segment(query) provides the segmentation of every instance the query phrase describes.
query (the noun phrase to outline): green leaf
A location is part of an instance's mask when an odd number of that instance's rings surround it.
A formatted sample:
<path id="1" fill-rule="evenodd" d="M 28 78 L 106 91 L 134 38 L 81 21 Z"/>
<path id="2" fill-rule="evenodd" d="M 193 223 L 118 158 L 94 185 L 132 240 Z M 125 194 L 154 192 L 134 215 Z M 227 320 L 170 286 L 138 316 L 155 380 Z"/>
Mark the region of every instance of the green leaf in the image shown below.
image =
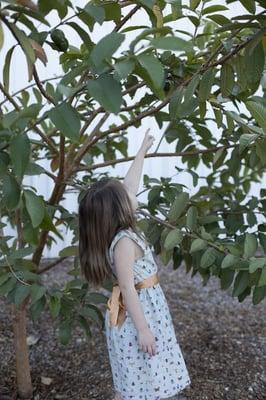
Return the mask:
<path id="1" fill-rule="evenodd" d="M 174 229 L 170 231 L 166 237 L 164 242 L 164 246 L 166 250 L 170 250 L 174 248 L 175 246 L 179 245 L 182 241 L 183 237 L 182 233 L 180 229 Z"/>
<path id="2" fill-rule="evenodd" d="M 111 33 L 102 38 L 96 45 L 93 49 L 90 54 L 90 59 L 96 67 L 100 66 L 101 63 L 106 59 L 110 59 L 114 52 L 118 49 L 125 38 L 125 35 L 117 32 L 111 32 Z"/>
<path id="3" fill-rule="evenodd" d="M 60 251 L 59 254 L 60 257 L 73 256 L 79 255 L 78 254 L 78 246 L 69 246 L 65 248 Z"/>
<path id="4" fill-rule="evenodd" d="M 55 9 L 57 10 L 58 15 L 62 20 L 66 15 L 68 10 L 67 1 L 61 0 L 38 0 L 38 5 L 39 11 L 45 15 L 49 13 L 51 11 Z"/>
<path id="5" fill-rule="evenodd" d="M 244 56 L 245 70 L 244 72 L 248 85 L 249 86 L 255 83 L 259 83 L 263 75 L 264 65 L 265 59 L 263 43 L 262 39 L 259 35 L 259 42 L 257 42 L 258 38 L 254 34 L 254 39 L 250 41 L 249 45 L 245 49 Z"/>
<path id="6" fill-rule="evenodd" d="M 241 154 L 252 142 L 258 138 L 258 135 L 256 134 L 243 134 L 240 136 L 239 143 L 239 153 Z"/>
<path id="7" fill-rule="evenodd" d="M 29 137 L 25 134 L 20 134 L 15 136 L 11 139 L 10 146 L 10 157 L 13 164 L 15 174 L 21 177 L 23 176 L 29 162 L 30 154 L 31 147 Z"/>
<path id="8" fill-rule="evenodd" d="M 87 301 L 91 303 L 98 304 L 105 304 L 107 301 L 108 299 L 109 298 L 101 293 L 95 292 L 90 292 L 88 296 L 86 296 Z"/>
<path id="9" fill-rule="evenodd" d="M 208 15 L 209 20 L 210 19 L 219 25 L 221 25 L 230 24 L 231 22 L 230 20 L 223 15 L 217 14 L 213 14 L 215 15 Z"/>
<path id="10" fill-rule="evenodd" d="M 240 258 L 232 254 L 227 254 L 223 259 L 221 264 L 221 268 L 227 268 L 231 267 L 236 266 Z"/>
<path id="11" fill-rule="evenodd" d="M 184 104 L 185 104 L 190 101 L 193 96 L 198 85 L 200 80 L 200 76 L 199 75 L 195 75 L 190 82 L 186 88 L 184 94 Z"/>
<path id="12" fill-rule="evenodd" d="M 260 159 L 263 164 L 266 164 L 266 139 L 262 138 L 257 140 L 255 146 L 256 144 L 256 153 L 257 155 Z"/>
<path id="13" fill-rule="evenodd" d="M 12 30 L 16 36 L 17 40 L 18 39 L 21 46 L 25 54 L 29 60 L 32 64 L 35 62 L 35 54 L 33 48 L 29 39 L 22 30 L 19 29 L 15 24 L 11 23 L 9 23 Z"/>
<path id="14" fill-rule="evenodd" d="M 49 117 L 57 129 L 66 137 L 70 139 L 75 142 L 79 142 L 79 133 L 81 125 L 80 120 L 79 114 L 70 104 L 66 103 L 62 103 L 48 112 Z"/>
<path id="15" fill-rule="evenodd" d="M 212 88 L 213 82 L 216 72 L 216 70 L 214 69 L 210 69 L 205 72 L 204 73 L 201 78 L 199 88 L 199 100 L 202 101 L 206 101 L 208 98 L 210 94 Z"/>
<path id="16" fill-rule="evenodd" d="M 247 101 L 246 104 L 246 106 L 249 111 L 260 127 L 266 132 L 266 109 L 262 104 L 254 102 L 255 101 Z"/>
<path id="17" fill-rule="evenodd" d="M 150 44 L 156 48 L 166 50 L 179 51 L 183 51 L 188 52 L 192 51 L 192 43 L 189 41 L 187 41 L 178 37 L 172 36 L 162 36 L 164 37 L 160 37 L 151 39 Z"/>
<path id="18" fill-rule="evenodd" d="M 235 296 L 239 296 L 247 287 L 249 283 L 249 273 L 246 271 L 239 271 L 237 275 L 236 276 L 234 283 L 232 294 L 233 298 Z"/>
<path id="19" fill-rule="evenodd" d="M 31 175 L 29 176 L 38 175 L 45 173 L 45 169 L 38 164 L 33 162 L 29 162 L 25 171 L 25 175 Z"/>
<path id="20" fill-rule="evenodd" d="M 248 11 L 253 14 L 256 12 L 256 5 L 254 0 L 240 0 L 240 2 L 244 7 Z"/>
<path id="21" fill-rule="evenodd" d="M 195 10 L 198 6 L 200 4 L 201 0 L 190 0 L 190 8 L 191 10 Z"/>
<path id="22" fill-rule="evenodd" d="M 27 246 L 29 247 L 25 247 L 14 250 L 11 251 L 10 256 L 9 256 L 11 260 L 14 260 L 23 258 L 33 253 L 34 249 L 32 246 Z"/>
<path id="23" fill-rule="evenodd" d="M 107 3 L 103 5 L 105 12 L 105 16 L 104 20 L 107 21 L 113 21 L 117 22 L 121 20 L 121 5 L 112 1 L 110 4 Z"/>
<path id="24" fill-rule="evenodd" d="M 90 80 L 87 86 L 91 96 L 95 98 L 103 107 L 107 111 L 113 112 L 114 114 L 118 114 L 123 100 L 121 91 L 121 87 L 120 83 L 115 80 L 112 75 L 106 74 L 102 74 L 95 80 Z"/>
<path id="25" fill-rule="evenodd" d="M 212 6 L 207 7 L 203 10 L 202 15 L 210 14 L 214 12 L 221 11 L 225 11 L 229 9 L 225 6 L 221 5 L 214 5 Z"/>
<path id="26" fill-rule="evenodd" d="M 179 218 L 187 206 L 189 199 L 189 194 L 186 192 L 180 192 L 176 197 L 173 203 L 170 208 L 168 216 L 170 224 L 171 223 L 176 223 Z"/>
<path id="27" fill-rule="evenodd" d="M 173 93 L 170 100 L 169 105 L 169 109 L 170 119 L 174 121 L 179 113 L 179 110 L 183 96 L 184 90 L 183 92 L 183 87 L 178 87 Z"/>
<path id="28" fill-rule="evenodd" d="M 17 306 L 21 304 L 26 298 L 30 293 L 30 289 L 31 287 L 27 285 L 27 286 L 22 284 L 18 284 L 15 290 L 14 297 L 14 302 Z"/>
<path id="29" fill-rule="evenodd" d="M 10 273 L 6 273 L 0 276 L 0 287 L 10 278 L 11 274 Z"/>
<path id="30" fill-rule="evenodd" d="M 91 51 L 93 49 L 94 45 L 94 44 L 89 35 L 81 26 L 74 22 L 68 22 L 67 25 L 71 26 L 78 34 L 80 37 L 83 43 L 87 48 L 87 49 Z"/>
<path id="31" fill-rule="evenodd" d="M 80 312 L 80 316 L 81 315 L 86 318 L 88 318 L 96 322 L 100 321 L 99 320 L 99 314 L 96 310 L 96 307 L 89 306 L 87 307 L 83 307 Z"/>
<path id="32" fill-rule="evenodd" d="M 49 301 L 49 306 L 50 312 L 53 318 L 57 318 L 57 317 L 59 314 L 61 307 L 61 302 L 59 297 L 55 296 L 50 296 Z"/>
<path id="33" fill-rule="evenodd" d="M 30 293 L 31 295 L 31 302 L 32 304 L 39 300 L 42 296 L 44 296 L 46 292 L 46 288 L 44 286 L 36 285 L 38 284 L 33 284 L 31 287 Z"/>
<path id="34" fill-rule="evenodd" d="M 113 65 L 117 76 L 121 79 L 125 79 L 134 69 L 135 64 L 133 60 L 131 59 L 127 59 L 120 61 Z"/>
<path id="35" fill-rule="evenodd" d="M 266 294 L 266 284 L 265 286 L 259 287 L 255 287 L 253 292 L 252 301 L 253 305 L 257 305 L 258 304 L 265 298 Z"/>
<path id="36" fill-rule="evenodd" d="M 25 204 L 27 210 L 29 214 L 34 228 L 40 225 L 44 217 L 45 209 L 45 205 L 43 199 L 39 196 L 38 196 L 32 191 L 28 190 L 24 190 Z"/>
<path id="37" fill-rule="evenodd" d="M 245 233 L 244 250 L 244 257 L 247 258 L 253 257 L 257 249 L 257 239 L 255 235 L 250 233 Z"/>
<path id="38" fill-rule="evenodd" d="M 15 48 L 15 46 L 14 46 L 10 48 L 7 53 L 6 56 L 3 69 L 3 81 L 5 89 L 9 92 L 10 71 L 10 67 L 12 55 Z"/>
<path id="39" fill-rule="evenodd" d="M 59 338 L 60 342 L 64 345 L 66 345 L 70 342 L 72 331 L 72 321 L 64 321 L 66 322 L 61 322 L 59 326 Z"/>
<path id="40" fill-rule="evenodd" d="M 263 268 L 261 272 L 259 280 L 257 286 L 258 287 L 266 286 L 266 267 L 263 267 Z"/>
<path id="41" fill-rule="evenodd" d="M 234 83 L 234 73 L 233 69 L 230 64 L 226 63 L 227 64 L 223 64 L 221 70 L 221 77 L 220 75 L 221 83 L 221 92 L 223 97 L 228 97 L 232 92 L 233 87 Z"/>
<path id="42" fill-rule="evenodd" d="M 187 212 L 187 225 L 191 230 L 195 230 L 196 226 L 197 226 L 197 222 L 198 212 L 197 207 L 193 206 L 190 206 Z"/>
<path id="43" fill-rule="evenodd" d="M 207 247 L 207 243 L 206 240 L 204 240 L 200 238 L 197 238 L 193 240 L 191 244 L 190 251 L 191 253 L 194 252 L 201 250 Z"/>
<path id="44" fill-rule="evenodd" d="M 235 273 L 235 271 L 231 269 L 222 269 L 220 274 L 221 284 L 221 289 L 224 290 L 228 289 L 231 285 L 233 281 Z"/>
<path id="45" fill-rule="evenodd" d="M 20 198 L 20 187 L 17 182 L 13 175 L 6 174 L 8 175 L 4 175 L 3 180 L 3 188 L 2 186 L 4 204 L 8 209 L 12 209 L 16 208 L 19 202 Z"/>
<path id="46" fill-rule="evenodd" d="M 209 267 L 215 262 L 216 258 L 216 252 L 214 248 L 210 247 L 206 249 L 206 250 L 203 254 L 200 261 L 200 267 L 203 268 L 207 268 Z"/>
<path id="47" fill-rule="evenodd" d="M 84 11 L 87 13 L 101 25 L 104 22 L 105 18 L 105 10 L 103 7 L 96 5 L 92 4 L 92 2 L 90 2 L 84 7 Z"/>
<path id="48" fill-rule="evenodd" d="M 36 321 L 40 316 L 45 307 L 46 303 L 46 298 L 47 297 L 43 296 L 41 298 L 32 304 L 31 305 L 29 311 L 30 309 L 30 315 L 33 321 Z"/>
<path id="49" fill-rule="evenodd" d="M 142 54 L 138 56 L 137 57 L 138 61 L 142 67 L 146 70 L 155 88 L 161 88 L 164 81 L 164 70 L 162 65 L 158 59 L 151 54 Z"/>
<path id="50" fill-rule="evenodd" d="M 266 266 L 266 258 L 264 257 L 260 258 L 254 258 L 250 260 L 249 268 L 249 272 L 252 273 L 254 273 L 257 269 L 262 268 L 265 266 Z"/>
<path id="51" fill-rule="evenodd" d="M 1 21 L 0 22 L 0 52 L 2 48 L 4 43 L 4 33 Z"/>
<path id="52" fill-rule="evenodd" d="M 16 285 L 16 279 L 12 277 L 9 278 L 11 279 L 6 280 L 0 287 L 0 296 L 4 296 L 8 294 L 11 290 L 13 290 Z"/>

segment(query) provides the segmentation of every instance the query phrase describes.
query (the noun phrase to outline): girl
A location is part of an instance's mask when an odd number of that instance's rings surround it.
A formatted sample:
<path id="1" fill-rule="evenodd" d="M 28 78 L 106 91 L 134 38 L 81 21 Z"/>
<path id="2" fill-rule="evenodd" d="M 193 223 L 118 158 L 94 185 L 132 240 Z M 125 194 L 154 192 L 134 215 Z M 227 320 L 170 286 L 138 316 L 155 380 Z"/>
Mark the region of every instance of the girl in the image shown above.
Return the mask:
<path id="1" fill-rule="evenodd" d="M 175 335 L 174 327 L 166 299 L 160 285 L 157 270 L 157 265 L 153 257 L 152 250 L 137 226 L 135 213 L 138 206 L 136 196 L 139 186 L 145 154 L 153 143 L 154 138 L 147 131 L 141 146 L 122 183 L 118 180 L 113 178 L 104 178 L 91 185 L 80 202 L 79 209 L 79 250 L 82 273 L 86 279 L 97 287 L 101 286 L 105 279 L 114 276 L 116 280 L 112 293 L 108 301 L 105 317 L 105 331 L 109 356 L 115 391 L 115 400 L 156 400 L 169 398 L 180 392 L 191 383 L 184 359 Z"/>

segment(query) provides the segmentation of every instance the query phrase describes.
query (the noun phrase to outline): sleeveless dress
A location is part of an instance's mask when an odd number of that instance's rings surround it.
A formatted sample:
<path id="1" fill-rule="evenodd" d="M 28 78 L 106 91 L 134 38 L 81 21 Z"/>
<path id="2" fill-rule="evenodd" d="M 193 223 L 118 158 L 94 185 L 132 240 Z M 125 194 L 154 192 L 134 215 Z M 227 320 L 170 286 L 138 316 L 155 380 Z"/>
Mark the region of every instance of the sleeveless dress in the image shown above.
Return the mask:
<path id="1" fill-rule="evenodd" d="M 157 400 L 169 398 L 180 392 L 187 386 L 191 384 L 191 382 L 181 350 L 176 338 L 175 331 L 165 295 L 159 283 L 151 287 L 139 289 L 137 291 L 148 325 L 155 337 L 156 343 L 156 355 L 152 356 L 139 349 L 136 328 L 130 316 L 126 310 L 126 318 L 121 327 L 115 326 L 109 327 L 109 310 L 107 309 L 105 315 L 105 332 L 109 357 L 115 390 L 120 393 L 123 400 Z M 114 246 L 122 236 L 127 236 L 135 241 L 143 250 L 144 256 L 135 260 L 133 267 L 135 284 L 153 274 L 157 272 L 158 268 L 153 256 L 152 250 L 141 233 L 142 238 L 130 229 L 122 229 L 115 235 L 109 248 L 109 255 L 113 272 L 116 277 L 113 258 Z"/>

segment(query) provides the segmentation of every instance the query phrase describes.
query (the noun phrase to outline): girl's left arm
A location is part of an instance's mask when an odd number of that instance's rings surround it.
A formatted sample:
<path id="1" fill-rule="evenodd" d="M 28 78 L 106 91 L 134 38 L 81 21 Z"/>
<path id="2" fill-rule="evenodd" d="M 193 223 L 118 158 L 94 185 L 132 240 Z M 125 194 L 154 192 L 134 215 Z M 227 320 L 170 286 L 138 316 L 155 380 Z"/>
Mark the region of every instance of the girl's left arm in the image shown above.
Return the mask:
<path id="1" fill-rule="evenodd" d="M 145 132 L 145 136 L 142 143 L 140 148 L 137 153 L 134 160 L 131 165 L 123 181 L 124 184 L 126 188 L 130 194 L 136 196 L 139 186 L 142 173 L 143 166 L 144 160 L 145 155 L 149 149 L 152 145 L 154 140 L 153 136 L 148 134 L 149 129 Z"/>

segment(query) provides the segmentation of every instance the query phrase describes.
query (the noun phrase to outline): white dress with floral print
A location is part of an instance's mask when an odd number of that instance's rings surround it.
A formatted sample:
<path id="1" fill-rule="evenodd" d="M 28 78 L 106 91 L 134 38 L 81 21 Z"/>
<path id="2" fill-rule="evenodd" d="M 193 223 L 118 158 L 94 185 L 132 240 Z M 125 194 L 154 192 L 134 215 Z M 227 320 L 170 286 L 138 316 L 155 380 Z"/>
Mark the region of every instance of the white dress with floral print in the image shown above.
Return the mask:
<path id="1" fill-rule="evenodd" d="M 115 326 L 109 327 L 109 309 L 106 310 L 105 319 L 105 331 L 110 362 L 115 390 L 121 394 L 123 400 L 157 400 L 169 398 L 175 395 L 191 384 L 191 382 L 181 350 L 176 337 L 172 320 L 166 298 L 159 282 L 151 287 L 137 290 L 147 322 L 155 337 L 156 343 L 156 355 L 152 356 L 140 350 L 137 338 L 137 331 L 130 316 L 126 310 L 126 318 L 121 327 Z M 152 249 L 147 245 L 146 240 L 141 238 L 133 231 L 129 229 L 122 229 L 114 237 L 109 250 L 109 254 L 113 271 L 115 276 L 115 266 L 113 262 L 113 253 L 115 244 L 123 236 L 127 236 L 134 240 L 144 251 L 144 256 L 135 260 L 133 268 L 135 284 L 156 273 L 158 268 L 153 256 Z"/>

